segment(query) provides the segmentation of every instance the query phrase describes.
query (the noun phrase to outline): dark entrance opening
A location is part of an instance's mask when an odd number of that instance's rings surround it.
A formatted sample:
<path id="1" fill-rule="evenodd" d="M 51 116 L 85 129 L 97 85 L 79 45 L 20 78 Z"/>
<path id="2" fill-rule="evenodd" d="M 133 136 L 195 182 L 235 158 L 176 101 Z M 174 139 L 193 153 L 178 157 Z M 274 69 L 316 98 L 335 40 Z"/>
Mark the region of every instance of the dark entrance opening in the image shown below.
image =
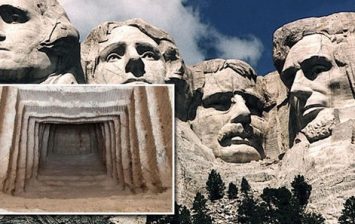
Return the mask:
<path id="1" fill-rule="evenodd" d="M 104 153 L 105 150 L 103 145 L 104 137 L 100 128 L 103 124 L 97 123 L 71 124 L 57 124 L 50 123 L 44 124 L 44 129 L 49 129 L 48 134 L 43 136 L 46 148 L 41 149 L 38 173 L 37 177 L 26 187 L 27 197 L 67 198 L 98 197 L 109 194 L 117 194 L 117 185 L 112 178 L 107 176 L 107 172 Z"/>

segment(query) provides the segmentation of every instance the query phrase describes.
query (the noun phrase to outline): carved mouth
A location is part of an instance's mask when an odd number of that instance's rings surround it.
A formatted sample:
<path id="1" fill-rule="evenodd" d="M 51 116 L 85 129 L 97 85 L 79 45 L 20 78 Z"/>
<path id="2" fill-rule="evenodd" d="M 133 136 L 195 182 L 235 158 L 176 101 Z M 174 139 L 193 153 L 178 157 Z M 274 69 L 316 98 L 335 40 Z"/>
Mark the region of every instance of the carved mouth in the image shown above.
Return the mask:
<path id="1" fill-rule="evenodd" d="M 319 112 L 325 108 L 326 107 L 320 104 L 312 104 L 314 105 L 309 105 L 304 107 L 302 111 L 303 120 L 308 121 L 309 121 L 315 118 Z"/>
<path id="2" fill-rule="evenodd" d="M 130 83 L 135 84 L 139 84 L 143 83 L 146 84 L 144 83 L 152 84 L 152 83 L 144 79 L 131 79 L 133 78 L 129 79 L 122 83 L 125 84 Z"/>
<path id="3" fill-rule="evenodd" d="M 222 147 L 233 145 L 245 144 L 250 145 L 250 139 L 254 137 L 253 133 L 253 129 L 250 125 L 242 126 L 242 124 L 226 124 L 221 130 L 217 138 L 219 143 Z"/>
<path id="4" fill-rule="evenodd" d="M 238 144 L 236 145 L 243 144 L 250 145 L 250 142 L 248 138 L 243 138 L 239 136 L 237 136 L 232 138 L 231 139 L 231 144 Z"/>
<path id="5" fill-rule="evenodd" d="M 9 49 L 1 47 L 0 46 L 0 51 L 9 51 Z"/>

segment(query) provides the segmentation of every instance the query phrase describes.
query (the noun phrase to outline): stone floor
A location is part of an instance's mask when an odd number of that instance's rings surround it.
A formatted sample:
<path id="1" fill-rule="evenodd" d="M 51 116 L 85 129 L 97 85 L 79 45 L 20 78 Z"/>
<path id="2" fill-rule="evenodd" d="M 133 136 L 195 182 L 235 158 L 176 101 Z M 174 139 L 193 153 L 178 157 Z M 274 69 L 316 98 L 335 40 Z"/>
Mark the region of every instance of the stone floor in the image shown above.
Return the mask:
<path id="1" fill-rule="evenodd" d="M 98 154 L 94 153 L 89 154 L 73 155 L 49 155 L 45 164 L 40 164 L 39 174 L 38 177 L 30 181 L 26 188 L 26 192 L 20 195 L 12 196 L 4 194 L 0 194 L 0 202 L 1 206 L 0 213 L 17 212 L 25 213 L 29 212 L 44 213 L 53 212 L 78 213 L 121 213 L 138 212 L 142 213 L 151 212 L 170 212 L 172 207 L 171 188 L 160 194 L 156 194 L 149 192 L 134 194 L 128 190 L 122 190 L 113 178 L 107 176 L 105 167 Z"/>
<path id="2" fill-rule="evenodd" d="M 26 188 L 26 193 L 21 196 L 28 198 L 75 198 L 98 197 L 123 194 L 119 186 L 112 178 L 107 176 L 104 164 L 99 160 L 99 155 L 95 153 L 90 154 L 68 155 L 50 155 L 47 160 L 46 164 L 40 169 L 37 179 L 31 181 L 30 183 Z"/>

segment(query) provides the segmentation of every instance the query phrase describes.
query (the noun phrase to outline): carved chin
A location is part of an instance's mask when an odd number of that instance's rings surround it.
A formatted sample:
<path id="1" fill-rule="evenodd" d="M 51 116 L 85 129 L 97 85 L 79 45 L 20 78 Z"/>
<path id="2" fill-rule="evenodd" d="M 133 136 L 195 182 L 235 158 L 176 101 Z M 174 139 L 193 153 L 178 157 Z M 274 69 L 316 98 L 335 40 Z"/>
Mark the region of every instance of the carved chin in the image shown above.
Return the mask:
<path id="1" fill-rule="evenodd" d="M 335 112 L 333 108 L 328 108 L 319 112 L 319 113 L 315 119 L 310 122 L 303 128 L 301 132 L 304 133 L 310 143 L 329 137 L 335 124 L 339 123 L 339 119 Z"/>
<path id="2" fill-rule="evenodd" d="M 261 159 L 261 157 L 258 151 L 253 147 L 248 145 L 243 144 L 241 145 L 234 145 L 227 147 L 225 147 L 221 148 L 220 155 L 219 157 L 223 160 L 230 163 L 246 163 L 252 161 L 256 161 Z"/>

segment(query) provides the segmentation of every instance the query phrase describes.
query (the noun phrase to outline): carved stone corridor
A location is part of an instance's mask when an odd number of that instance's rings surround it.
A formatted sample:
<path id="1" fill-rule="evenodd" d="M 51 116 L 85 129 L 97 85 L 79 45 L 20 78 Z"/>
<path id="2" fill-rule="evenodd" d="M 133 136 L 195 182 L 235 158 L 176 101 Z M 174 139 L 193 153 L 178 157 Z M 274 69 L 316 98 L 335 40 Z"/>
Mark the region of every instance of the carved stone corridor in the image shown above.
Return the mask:
<path id="1" fill-rule="evenodd" d="M 170 212 L 172 201 L 172 106 L 168 86 L 142 87 L 99 87 L 82 86 L 70 87 L 9 86 L 1 88 L 0 121 L 0 140 L 2 144 L 0 155 L 2 160 L 0 174 L 2 192 L 1 203 L 9 206 L 10 211 L 16 207 L 18 202 L 25 199 L 25 211 L 37 210 L 44 211 L 58 210 L 57 201 L 67 199 L 74 200 L 72 205 L 66 204 L 58 211 L 69 212 L 74 211 L 89 212 L 110 211 L 114 212 L 137 211 L 150 211 L 155 208 L 148 204 L 161 200 L 168 201 L 160 204 L 166 206 L 162 211 Z M 127 197 L 136 198 L 134 203 L 129 200 L 130 205 L 122 208 Z M 33 200 L 44 202 L 42 206 L 33 206 Z M 106 206 L 105 200 L 111 202 Z"/>

